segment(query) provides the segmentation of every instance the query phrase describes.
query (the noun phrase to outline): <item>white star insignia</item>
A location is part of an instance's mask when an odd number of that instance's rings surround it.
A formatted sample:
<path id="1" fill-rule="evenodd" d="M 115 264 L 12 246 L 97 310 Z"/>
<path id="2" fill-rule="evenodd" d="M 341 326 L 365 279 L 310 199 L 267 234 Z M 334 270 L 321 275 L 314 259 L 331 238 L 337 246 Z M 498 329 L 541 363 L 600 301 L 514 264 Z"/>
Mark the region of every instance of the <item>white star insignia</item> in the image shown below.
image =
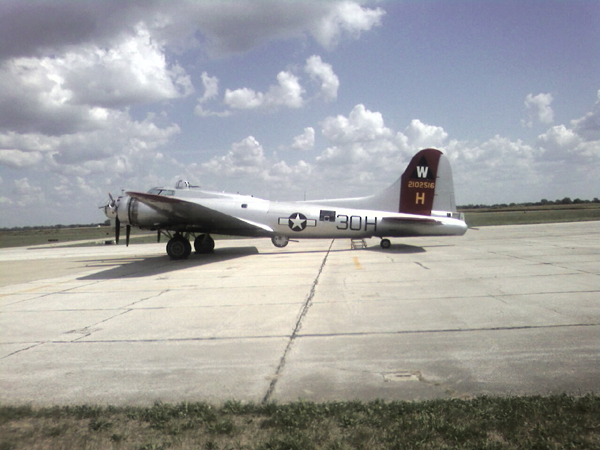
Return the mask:
<path id="1" fill-rule="evenodd" d="M 298 213 L 297 213 L 295 217 L 290 217 L 290 219 L 289 219 L 292 223 L 291 229 L 299 229 L 301 230 L 305 228 L 304 227 L 306 223 L 306 219 L 302 219 Z"/>

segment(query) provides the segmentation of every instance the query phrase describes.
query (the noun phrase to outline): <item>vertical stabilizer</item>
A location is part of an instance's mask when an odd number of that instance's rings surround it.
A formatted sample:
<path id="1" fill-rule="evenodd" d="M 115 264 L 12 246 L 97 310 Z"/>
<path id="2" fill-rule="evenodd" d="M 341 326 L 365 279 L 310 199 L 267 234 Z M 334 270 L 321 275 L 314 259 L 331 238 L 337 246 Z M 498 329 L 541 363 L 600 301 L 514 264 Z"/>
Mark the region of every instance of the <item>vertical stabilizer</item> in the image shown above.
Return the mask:
<path id="1" fill-rule="evenodd" d="M 366 197 L 309 201 L 304 203 L 317 203 L 323 205 L 332 205 L 351 208 L 425 215 L 441 215 L 446 216 L 450 213 L 455 213 L 456 209 L 451 169 L 447 158 L 440 150 L 430 148 L 419 151 L 412 159 L 403 174 L 390 186 L 377 194 Z"/>
<path id="2" fill-rule="evenodd" d="M 412 159 L 401 178 L 399 212 L 422 215 L 431 215 L 433 211 L 456 212 L 452 176 L 449 162 L 441 151 L 429 148 L 419 151 Z"/>

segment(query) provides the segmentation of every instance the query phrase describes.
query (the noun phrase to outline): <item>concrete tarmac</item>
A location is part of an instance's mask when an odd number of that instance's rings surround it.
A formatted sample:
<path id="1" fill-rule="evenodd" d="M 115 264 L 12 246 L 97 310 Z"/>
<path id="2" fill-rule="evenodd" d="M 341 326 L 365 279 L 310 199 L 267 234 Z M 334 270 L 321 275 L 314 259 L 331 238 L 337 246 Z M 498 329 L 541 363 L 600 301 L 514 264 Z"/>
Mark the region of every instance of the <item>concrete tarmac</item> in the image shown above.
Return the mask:
<path id="1" fill-rule="evenodd" d="M 163 244 L 51 248 L 16 248 L 0 250 L 0 403 L 44 405 L 85 404 L 148 405 L 154 402 L 206 401 L 218 403 L 233 399 L 248 402 L 310 400 L 415 400 L 474 396 L 600 392 L 600 222 L 576 223 L 493 227 L 471 230 L 463 237 L 394 239 L 391 250 L 380 250 L 378 239 L 366 240 L 366 249 L 351 249 L 350 240 L 305 240 L 278 250 L 266 239 L 222 240 L 212 255 L 192 255 L 187 261 L 169 261 Z"/>

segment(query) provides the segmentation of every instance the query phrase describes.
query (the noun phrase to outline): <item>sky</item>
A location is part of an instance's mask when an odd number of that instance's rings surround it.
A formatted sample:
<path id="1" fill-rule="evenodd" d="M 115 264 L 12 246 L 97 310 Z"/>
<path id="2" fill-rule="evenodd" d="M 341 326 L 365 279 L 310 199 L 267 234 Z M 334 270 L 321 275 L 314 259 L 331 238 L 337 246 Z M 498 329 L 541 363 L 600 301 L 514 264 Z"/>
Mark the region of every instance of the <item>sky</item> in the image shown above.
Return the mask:
<path id="1" fill-rule="evenodd" d="M 211 190 L 246 194 L 277 201 L 370 195 L 394 183 L 418 149 L 432 147 L 442 150 L 452 163 L 457 204 L 486 204 L 600 197 L 600 1 L 508 0 L 497 1 L 425 0 L 383 1 L 321 0 L 0 0 L 0 227 L 94 223 L 106 220 L 99 207 L 124 190 L 146 191 L 155 186 L 172 186 L 181 178 Z"/>

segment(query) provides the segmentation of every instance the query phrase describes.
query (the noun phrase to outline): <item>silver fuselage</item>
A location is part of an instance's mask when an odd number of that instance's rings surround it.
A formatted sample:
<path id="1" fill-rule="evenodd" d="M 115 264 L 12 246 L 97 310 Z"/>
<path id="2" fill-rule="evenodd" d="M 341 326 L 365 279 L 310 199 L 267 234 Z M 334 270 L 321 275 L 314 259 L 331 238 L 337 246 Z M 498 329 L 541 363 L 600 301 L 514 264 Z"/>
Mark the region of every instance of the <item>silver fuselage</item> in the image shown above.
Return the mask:
<path id="1" fill-rule="evenodd" d="M 327 200 L 320 202 L 279 202 L 266 200 L 250 196 L 214 192 L 191 188 L 191 189 L 162 190 L 170 196 L 201 205 L 206 208 L 262 226 L 253 231 L 245 230 L 235 234 L 266 237 L 281 236 L 292 238 L 352 238 L 456 235 L 463 235 L 468 227 L 459 213 L 448 211 L 433 211 L 431 216 L 421 216 L 360 208 L 349 208 L 345 204 L 361 204 L 355 199 Z M 174 219 L 135 199 L 125 195 L 119 199 L 116 211 L 121 223 L 152 230 L 163 229 L 186 232 L 224 233 L 216 225 L 213 230 L 210 225 L 204 224 L 200 226 L 191 222 L 174 221 Z"/>

